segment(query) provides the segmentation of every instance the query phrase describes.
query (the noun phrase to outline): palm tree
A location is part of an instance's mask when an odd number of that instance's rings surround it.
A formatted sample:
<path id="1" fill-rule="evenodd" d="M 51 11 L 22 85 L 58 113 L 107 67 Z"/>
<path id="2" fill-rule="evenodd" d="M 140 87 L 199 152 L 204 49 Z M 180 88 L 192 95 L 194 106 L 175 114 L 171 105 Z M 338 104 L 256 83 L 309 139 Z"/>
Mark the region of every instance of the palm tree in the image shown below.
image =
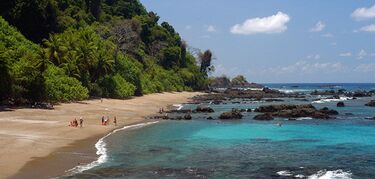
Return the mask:
<path id="1" fill-rule="evenodd" d="M 48 57 L 48 56 L 47 52 L 48 53 L 46 49 L 40 49 L 39 51 L 38 49 L 37 56 L 37 60 L 35 65 L 36 69 L 37 67 L 42 74 L 46 69 L 47 69 L 48 65 L 52 64 L 52 63 Z"/>
<path id="2" fill-rule="evenodd" d="M 106 50 L 105 48 L 101 48 L 97 55 L 97 61 L 95 73 L 92 79 L 92 82 L 96 82 L 99 78 L 101 76 L 103 76 L 111 73 L 112 71 L 113 73 L 113 66 L 115 62 L 113 58 L 112 59 L 110 55 L 109 57 L 107 52 L 106 54 Z"/>
<path id="3" fill-rule="evenodd" d="M 47 39 L 49 40 L 44 40 L 44 44 L 46 47 L 49 60 L 55 64 L 57 66 L 58 66 L 62 63 L 63 63 L 62 59 L 64 52 L 65 54 L 66 48 L 63 44 L 59 36 L 57 35 L 49 35 L 51 36 Z"/>

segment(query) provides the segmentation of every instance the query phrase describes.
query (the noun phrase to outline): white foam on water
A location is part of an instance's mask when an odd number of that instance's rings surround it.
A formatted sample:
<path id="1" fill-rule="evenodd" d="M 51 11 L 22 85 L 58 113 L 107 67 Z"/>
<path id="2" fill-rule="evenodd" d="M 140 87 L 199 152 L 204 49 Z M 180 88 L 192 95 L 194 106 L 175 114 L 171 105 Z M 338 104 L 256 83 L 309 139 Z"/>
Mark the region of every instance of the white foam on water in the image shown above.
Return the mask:
<path id="1" fill-rule="evenodd" d="M 180 110 L 184 107 L 183 106 L 182 104 L 173 104 L 172 106 L 176 107 L 176 110 Z"/>
<path id="2" fill-rule="evenodd" d="M 329 171 L 325 170 L 321 170 L 317 172 L 318 173 L 312 175 L 307 178 L 310 179 L 351 179 L 352 177 L 352 173 L 343 171 L 344 170 L 338 169 L 340 170 Z"/>
<path id="3" fill-rule="evenodd" d="M 104 139 L 113 134 L 119 131 L 130 129 L 140 128 L 149 125 L 154 124 L 159 122 L 160 121 L 155 121 L 153 122 L 149 122 L 132 125 L 123 127 L 124 128 L 117 129 L 111 132 L 100 139 L 98 141 L 95 145 L 95 147 L 97 150 L 96 154 L 99 156 L 97 160 L 85 165 L 80 165 L 73 168 L 67 171 L 67 173 L 79 173 L 90 169 L 100 165 L 101 164 L 107 161 L 108 158 L 106 144 L 104 140 Z"/>
<path id="4" fill-rule="evenodd" d="M 294 175 L 294 178 L 305 178 L 305 176 L 301 174 L 296 174 L 298 175 Z"/>
<path id="5" fill-rule="evenodd" d="M 303 89 L 275 89 L 277 90 L 284 93 L 288 94 L 297 93 L 309 92 L 313 90 Z"/>
<path id="6" fill-rule="evenodd" d="M 322 99 L 315 101 L 311 102 L 314 103 L 320 103 L 335 102 L 344 101 L 354 99 L 350 97 L 341 97 L 338 99 Z"/>
<path id="7" fill-rule="evenodd" d="M 308 117 L 298 117 L 300 118 L 295 119 L 300 121 L 305 120 L 310 120 L 314 118 Z"/>
<path id="8" fill-rule="evenodd" d="M 293 176 L 292 172 L 285 170 L 286 171 L 281 171 L 275 172 L 280 176 Z"/>

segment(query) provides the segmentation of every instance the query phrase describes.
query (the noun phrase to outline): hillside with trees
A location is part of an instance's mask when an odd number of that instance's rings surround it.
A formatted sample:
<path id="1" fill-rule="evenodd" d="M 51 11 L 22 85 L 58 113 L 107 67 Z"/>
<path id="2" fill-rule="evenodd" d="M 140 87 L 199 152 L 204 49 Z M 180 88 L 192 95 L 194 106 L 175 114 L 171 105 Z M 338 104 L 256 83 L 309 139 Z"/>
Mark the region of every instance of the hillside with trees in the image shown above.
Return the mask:
<path id="1" fill-rule="evenodd" d="M 168 91 L 188 91 L 205 89 L 207 85 L 208 72 L 213 69 L 211 64 L 212 54 L 209 50 L 195 54 L 188 51 L 187 45 L 171 25 L 166 22 L 159 22 L 159 18 L 156 13 L 147 11 L 138 0 L 7 0 L 0 3 L 0 100 L 2 104 L 27 104 L 44 101 L 53 102 L 66 102 L 86 99 L 90 97 L 105 97 L 122 99 L 152 93 Z"/>

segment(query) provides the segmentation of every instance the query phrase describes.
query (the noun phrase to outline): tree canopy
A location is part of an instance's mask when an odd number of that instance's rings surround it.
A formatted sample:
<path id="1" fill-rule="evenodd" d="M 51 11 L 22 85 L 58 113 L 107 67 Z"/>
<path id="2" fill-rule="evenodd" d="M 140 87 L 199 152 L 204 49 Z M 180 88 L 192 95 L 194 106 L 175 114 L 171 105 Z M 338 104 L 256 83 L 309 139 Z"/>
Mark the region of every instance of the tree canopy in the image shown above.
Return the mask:
<path id="1" fill-rule="evenodd" d="M 200 54 L 197 60 L 187 49 L 187 45 L 169 22 L 159 23 L 159 16 L 153 12 L 148 12 L 138 0 L 9 0 L 0 3 L 0 58 L 0 84 L 4 87 L 0 88 L 0 103 L 24 104 L 40 101 L 63 102 L 86 99 L 92 97 L 128 98 L 135 95 L 167 91 L 198 90 L 205 89 L 207 84 L 207 73 L 213 69 L 211 64 L 212 53 L 208 50 Z"/>

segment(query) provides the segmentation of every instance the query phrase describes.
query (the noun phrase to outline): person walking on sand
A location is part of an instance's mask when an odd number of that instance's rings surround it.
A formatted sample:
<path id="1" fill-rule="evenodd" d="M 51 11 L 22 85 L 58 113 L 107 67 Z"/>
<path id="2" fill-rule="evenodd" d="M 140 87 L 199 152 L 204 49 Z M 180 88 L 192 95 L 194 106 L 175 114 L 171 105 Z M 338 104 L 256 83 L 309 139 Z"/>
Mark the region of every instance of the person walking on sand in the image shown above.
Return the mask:
<path id="1" fill-rule="evenodd" d="M 117 126 L 117 119 L 115 115 L 114 117 L 114 121 L 113 121 L 115 126 Z"/>
<path id="2" fill-rule="evenodd" d="M 102 125 L 104 125 L 104 122 L 105 118 L 106 117 L 102 116 L 102 120 L 101 121 Z"/>
<path id="3" fill-rule="evenodd" d="M 80 121 L 79 125 L 80 123 L 80 128 L 84 127 L 83 126 L 83 117 L 80 117 Z"/>

